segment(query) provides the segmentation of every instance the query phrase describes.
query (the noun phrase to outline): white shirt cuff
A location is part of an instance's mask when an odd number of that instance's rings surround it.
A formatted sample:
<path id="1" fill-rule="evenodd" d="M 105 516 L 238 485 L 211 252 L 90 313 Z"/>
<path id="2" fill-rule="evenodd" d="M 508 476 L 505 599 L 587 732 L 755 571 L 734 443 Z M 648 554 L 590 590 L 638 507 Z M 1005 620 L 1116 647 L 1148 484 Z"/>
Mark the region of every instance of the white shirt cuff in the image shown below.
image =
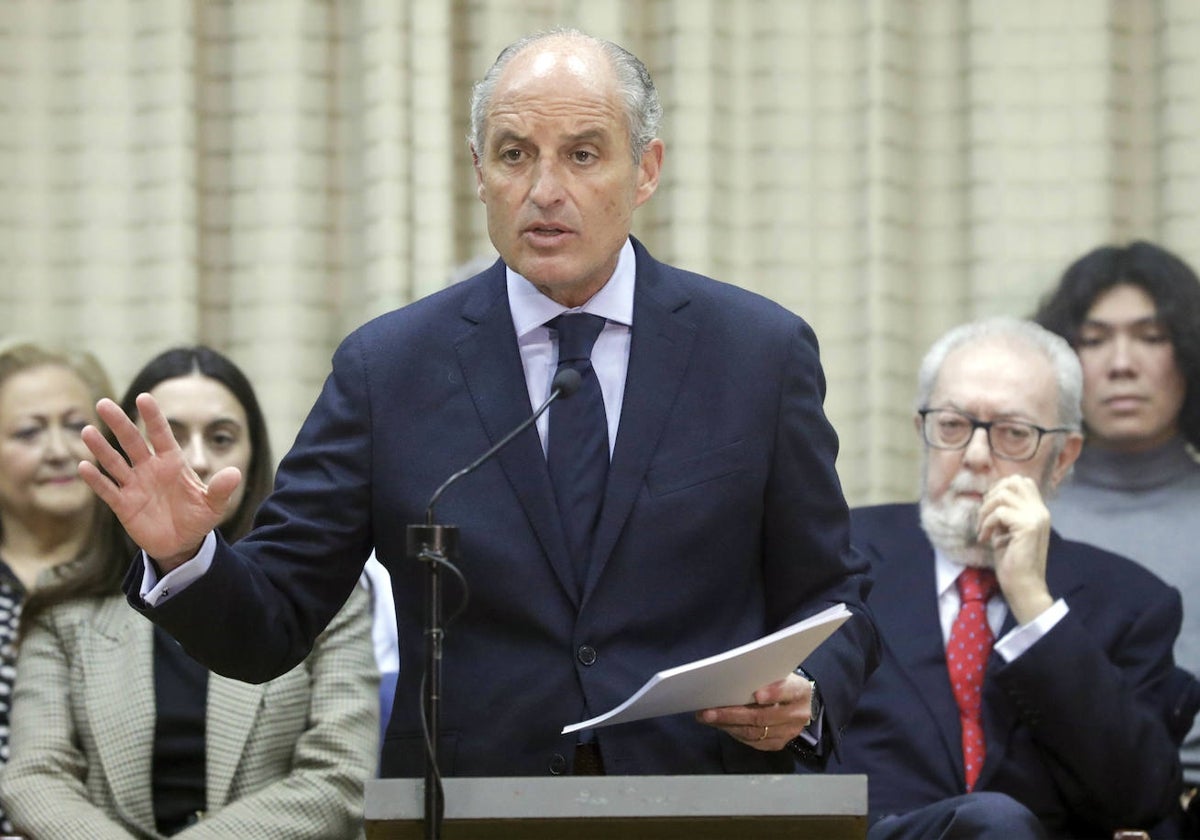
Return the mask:
<path id="1" fill-rule="evenodd" d="M 1068 612 L 1068 608 L 1064 600 L 1060 598 L 1054 604 L 1033 620 L 1012 630 L 996 643 L 994 648 L 1006 662 L 1012 662 L 1050 631 Z"/>
<path id="2" fill-rule="evenodd" d="M 154 567 L 146 553 L 142 552 L 144 572 L 139 595 L 150 608 L 157 606 L 182 591 L 208 571 L 214 558 L 216 541 L 215 532 L 209 532 L 196 555 L 159 579 Z"/>

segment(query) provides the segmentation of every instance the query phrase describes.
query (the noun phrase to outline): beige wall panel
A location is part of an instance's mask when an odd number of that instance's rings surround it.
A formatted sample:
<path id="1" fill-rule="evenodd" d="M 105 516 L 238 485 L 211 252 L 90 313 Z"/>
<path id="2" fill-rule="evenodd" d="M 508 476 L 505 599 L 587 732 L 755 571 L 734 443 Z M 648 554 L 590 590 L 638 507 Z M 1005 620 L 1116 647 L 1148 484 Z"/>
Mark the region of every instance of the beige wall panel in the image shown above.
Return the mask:
<path id="1" fill-rule="evenodd" d="M 915 368 L 930 340 L 950 326 L 978 314 L 1027 314 L 1072 258 L 1102 242 L 1148 237 L 1200 262 L 1200 5 L 1189 0 L 973 0 L 342 0 L 11 0 L 0 5 L 0 332 L 91 346 L 122 385 L 147 357 L 171 344 L 203 340 L 231 353 L 260 385 L 278 450 L 291 440 L 325 375 L 335 343 L 364 320 L 432 292 L 493 257 L 466 147 L 470 87 L 507 41 L 554 24 L 579 26 L 627 45 L 648 62 L 666 106 L 666 162 L 659 194 L 635 216 L 635 232 L 662 258 L 762 293 L 809 319 L 820 339 L 828 380 L 827 409 L 843 440 L 839 468 L 852 503 L 913 497 L 918 450 L 910 415 Z"/>

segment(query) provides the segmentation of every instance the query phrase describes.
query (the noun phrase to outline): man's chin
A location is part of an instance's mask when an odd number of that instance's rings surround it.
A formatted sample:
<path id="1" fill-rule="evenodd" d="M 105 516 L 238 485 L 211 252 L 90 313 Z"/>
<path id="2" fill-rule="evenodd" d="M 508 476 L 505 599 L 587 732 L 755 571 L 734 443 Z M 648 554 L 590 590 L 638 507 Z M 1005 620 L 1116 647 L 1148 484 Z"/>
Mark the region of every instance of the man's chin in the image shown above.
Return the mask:
<path id="1" fill-rule="evenodd" d="M 994 568 L 995 560 L 993 550 L 973 539 L 969 541 L 960 539 L 956 539 L 945 541 L 939 541 L 930 536 L 931 543 L 948 559 L 965 566 L 984 569 Z"/>
<path id="2" fill-rule="evenodd" d="M 979 504 L 966 502 L 946 504 L 922 499 L 919 507 L 922 528 L 933 546 L 948 557 L 962 564 L 979 568 L 991 568 L 995 562 L 991 549 L 979 543 L 977 537 Z"/>

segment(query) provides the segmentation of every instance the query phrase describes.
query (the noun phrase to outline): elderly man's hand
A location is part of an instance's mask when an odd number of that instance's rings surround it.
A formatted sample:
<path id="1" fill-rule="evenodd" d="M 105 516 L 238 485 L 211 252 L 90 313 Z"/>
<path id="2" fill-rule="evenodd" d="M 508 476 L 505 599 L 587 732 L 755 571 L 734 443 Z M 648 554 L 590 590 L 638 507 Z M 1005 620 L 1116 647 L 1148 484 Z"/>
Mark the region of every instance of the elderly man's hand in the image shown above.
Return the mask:
<path id="1" fill-rule="evenodd" d="M 997 579 L 1002 592 L 1016 620 L 1021 624 L 1028 623 L 1053 604 L 1045 579 L 1050 532 L 1050 514 L 1033 479 L 1012 474 L 1000 480 L 985 494 L 979 512 L 979 541 L 993 549 Z"/>

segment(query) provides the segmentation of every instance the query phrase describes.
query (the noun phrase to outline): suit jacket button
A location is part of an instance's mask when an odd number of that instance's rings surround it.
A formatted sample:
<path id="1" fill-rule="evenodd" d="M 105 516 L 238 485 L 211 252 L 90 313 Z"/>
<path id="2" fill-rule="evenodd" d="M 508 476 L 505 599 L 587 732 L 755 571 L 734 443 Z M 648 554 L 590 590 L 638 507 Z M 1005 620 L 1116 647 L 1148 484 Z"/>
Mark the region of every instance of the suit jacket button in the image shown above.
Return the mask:
<path id="1" fill-rule="evenodd" d="M 551 759 L 548 766 L 549 772 L 553 775 L 561 775 L 565 773 L 567 769 L 567 760 L 562 754 L 554 754 Z"/>
<path id="2" fill-rule="evenodd" d="M 591 666 L 597 661 L 597 653 L 595 649 L 588 645 L 582 645 L 578 648 L 577 655 L 578 661 L 585 666 Z"/>

